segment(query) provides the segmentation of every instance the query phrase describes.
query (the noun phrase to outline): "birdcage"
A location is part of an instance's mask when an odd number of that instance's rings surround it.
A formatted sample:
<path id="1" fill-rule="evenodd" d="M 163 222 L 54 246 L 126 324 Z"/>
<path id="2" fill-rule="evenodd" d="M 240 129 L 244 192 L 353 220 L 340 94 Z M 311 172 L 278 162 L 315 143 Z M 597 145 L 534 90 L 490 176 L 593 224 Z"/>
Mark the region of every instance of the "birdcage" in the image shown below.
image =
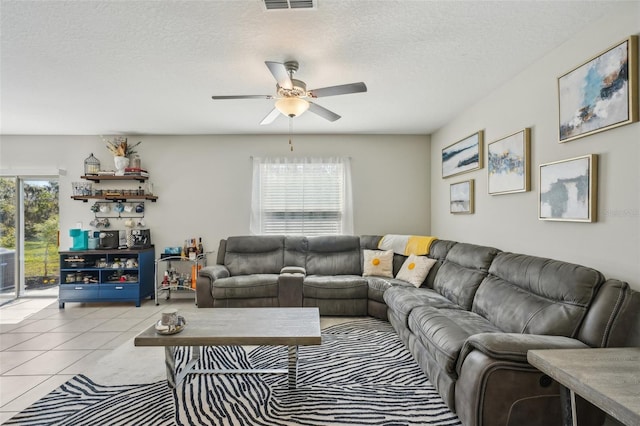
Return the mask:
<path id="1" fill-rule="evenodd" d="M 84 174 L 87 175 L 97 175 L 100 170 L 100 162 L 92 153 L 89 157 L 84 160 Z"/>

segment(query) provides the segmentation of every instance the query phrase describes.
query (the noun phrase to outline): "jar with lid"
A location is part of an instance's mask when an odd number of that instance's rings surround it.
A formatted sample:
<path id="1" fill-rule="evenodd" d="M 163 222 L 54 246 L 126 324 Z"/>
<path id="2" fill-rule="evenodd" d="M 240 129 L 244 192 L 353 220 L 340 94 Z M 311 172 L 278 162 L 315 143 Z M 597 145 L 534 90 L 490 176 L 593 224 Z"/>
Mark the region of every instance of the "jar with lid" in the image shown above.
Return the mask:
<path id="1" fill-rule="evenodd" d="M 134 155 L 131 160 L 131 166 L 129 167 L 136 169 L 140 169 L 141 167 L 141 161 L 139 156 L 138 155 Z"/>

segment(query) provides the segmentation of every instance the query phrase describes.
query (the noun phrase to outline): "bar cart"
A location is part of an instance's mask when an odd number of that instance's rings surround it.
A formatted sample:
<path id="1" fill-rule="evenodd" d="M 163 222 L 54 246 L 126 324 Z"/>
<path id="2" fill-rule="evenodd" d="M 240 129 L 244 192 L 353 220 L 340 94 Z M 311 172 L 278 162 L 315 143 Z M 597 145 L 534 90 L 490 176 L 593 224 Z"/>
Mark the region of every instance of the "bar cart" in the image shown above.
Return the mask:
<path id="1" fill-rule="evenodd" d="M 178 255 L 162 253 L 160 257 L 155 259 L 155 272 L 154 276 L 155 300 L 155 304 L 159 306 L 160 293 L 165 292 L 166 294 L 165 300 L 171 299 L 171 292 L 187 293 L 193 292 L 195 304 L 197 305 L 197 295 L 195 285 L 198 272 L 202 267 L 206 266 L 207 256 L 210 252 L 205 252 L 193 258 L 185 257 Z"/>

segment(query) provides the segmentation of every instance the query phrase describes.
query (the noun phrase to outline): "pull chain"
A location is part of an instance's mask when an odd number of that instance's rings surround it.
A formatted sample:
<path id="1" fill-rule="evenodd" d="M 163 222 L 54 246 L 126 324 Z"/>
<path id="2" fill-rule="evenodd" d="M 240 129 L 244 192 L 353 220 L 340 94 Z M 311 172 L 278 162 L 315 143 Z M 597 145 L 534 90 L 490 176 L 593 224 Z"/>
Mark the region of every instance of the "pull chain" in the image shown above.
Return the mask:
<path id="1" fill-rule="evenodd" d="M 293 141 L 292 143 L 293 137 L 293 117 L 289 117 L 289 140 L 290 150 L 292 153 L 294 149 L 293 146 Z"/>

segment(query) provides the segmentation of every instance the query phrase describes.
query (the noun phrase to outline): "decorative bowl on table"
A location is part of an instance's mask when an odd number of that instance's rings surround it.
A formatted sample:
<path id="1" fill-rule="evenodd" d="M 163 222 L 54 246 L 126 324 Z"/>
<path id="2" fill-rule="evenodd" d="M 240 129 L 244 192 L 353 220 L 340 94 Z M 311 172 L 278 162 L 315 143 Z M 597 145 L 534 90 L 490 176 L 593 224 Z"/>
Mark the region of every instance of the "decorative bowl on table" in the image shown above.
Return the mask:
<path id="1" fill-rule="evenodd" d="M 184 317 L 178 315 L 178 320 L 176 325 L 168 325 L 162 324 L 162 320 L 158 320 L 155 326 L 156 333 L 163 335 L 169 335 L 176 334 L 182 331 L 185 327 L 187 323 Z"/>

